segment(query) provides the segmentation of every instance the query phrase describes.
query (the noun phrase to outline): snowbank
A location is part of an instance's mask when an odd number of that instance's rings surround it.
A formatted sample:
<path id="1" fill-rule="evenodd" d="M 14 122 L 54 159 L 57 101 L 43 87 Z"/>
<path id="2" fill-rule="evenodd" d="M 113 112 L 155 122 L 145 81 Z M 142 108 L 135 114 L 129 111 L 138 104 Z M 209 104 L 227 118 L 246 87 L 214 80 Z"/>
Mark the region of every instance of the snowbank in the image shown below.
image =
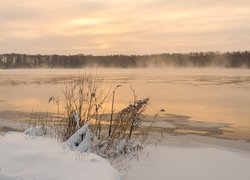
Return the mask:
<path id="1" fill-rule="evenodd" d="M 203 145 L 193 145 L 191 146 L 155 146 L 148 146 L 143 150 L 143 154 L 139 157 L 139 161 L 134 160 L 130 163 L 130 167 L 131 171 L 128 172 L 127 180 L 139 180 L 137 179 L 150 180 L 154 179 L 161 180 L 238 180 L 250 180 L 250 173 L 249 169 L 250 165 L 250 153 L 230 151 Z"/>
<path id="2" fill-rule="evenodd" d="M 0 180 L 58 180 L 56 179 L 65 180 L 73 179 L 76 180 L 120 180 L 124 178 L 112 167 L 108 161 L 92 153 L 80 153 L 69 149 L 67 143 L 71 143 L 79 142 L 79 138 L 84 134 L 88 136 L 88 126 L 82 128 L 66 143 L 61 143 L 52 138 L 28 136 L 22 133 L 10 133 L 5 136 L 0 136 Z M 233 151 L 216 146 L 185 141 L 181 137 L 179 140 L 168 138 L 165 145 L 150 145 L 145 147 L 139 154 L 138 158 L 129 161 L 129 170 L 125 180 L 139 180 L 137 179 L 149 180 L 153 179 L 162 180 L 234 180 L 238 179 L 243 180 L 249 180 L 250 174 L 249 168 L 250 166 L 250 153 L 246 151 Z M 237 141 L 226 141 L 229 143 L 240 143 Z M 88 143 L 84 141 L 84 149 Z M 185 138 L 188 140 L 189 136 Z"/>
<path id="3" fill-rule="evenodd" d="M 40 137 L 31 138 L 21 133 L 10 133 L 5 136 L 0 136 L 0 180 L 51 180 L 67 180 L 71 179 L 78 180 L 97 180 L 101 179 L 110 180 L 120 180 L 121 176 L 114 168 L 110 166 L 109 162 L 94 154 L 88 153 L 81 153 L 70 151 L 55 139 Z"/>

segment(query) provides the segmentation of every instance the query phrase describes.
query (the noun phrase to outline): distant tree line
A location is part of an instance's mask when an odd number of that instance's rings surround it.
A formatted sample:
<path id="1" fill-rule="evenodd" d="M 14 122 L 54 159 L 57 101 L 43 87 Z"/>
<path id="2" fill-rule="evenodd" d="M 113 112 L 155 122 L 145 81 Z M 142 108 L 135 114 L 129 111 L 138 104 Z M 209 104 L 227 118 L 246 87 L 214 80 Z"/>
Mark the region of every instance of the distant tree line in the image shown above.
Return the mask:
<path id="1" fill-rule="evenodd" d="M 18 54 L 14 53 L 8 54 L 0 54 L 0 68 L 56 68 L 73 68 L 96 67 L 106 67 L 125 68 L 129 68 L 160 67 L 215 67 L 238 68 L 244 67 L 246 68 L 250 68 L 250 51 L 244 51 L 242 52 L 229 52 L 225 53 L 215 52 L 198 52 L 182 54 L 178 53 L 171 53 L 148 55 L 109 55 L 105 56 L 79 55 L 39 55 Z"/>

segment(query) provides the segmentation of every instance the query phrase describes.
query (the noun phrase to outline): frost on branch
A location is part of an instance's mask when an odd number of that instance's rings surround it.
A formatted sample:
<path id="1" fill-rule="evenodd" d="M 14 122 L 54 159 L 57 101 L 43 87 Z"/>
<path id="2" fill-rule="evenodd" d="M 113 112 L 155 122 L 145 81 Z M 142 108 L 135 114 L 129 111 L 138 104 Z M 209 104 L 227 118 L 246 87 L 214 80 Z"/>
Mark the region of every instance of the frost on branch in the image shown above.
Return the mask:
<path id="1" fill-rule="evenodd" d="M 75 111 L 71 114 L 73 115 L 73 119 L 76 123 L 76 128 L 79 129 L 80 127 L 80 121 L 79 114 Z"/>

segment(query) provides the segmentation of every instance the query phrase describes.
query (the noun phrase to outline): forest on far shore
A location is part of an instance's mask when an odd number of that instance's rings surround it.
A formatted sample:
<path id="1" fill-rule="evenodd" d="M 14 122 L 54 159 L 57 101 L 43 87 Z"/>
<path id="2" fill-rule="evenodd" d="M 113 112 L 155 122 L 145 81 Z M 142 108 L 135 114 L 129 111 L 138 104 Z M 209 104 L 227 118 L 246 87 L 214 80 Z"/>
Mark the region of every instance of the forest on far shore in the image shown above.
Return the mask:
<path id="1" fill-rule="evenodd" d="M 0 54 L 0 69 L 19 68 L 74 68 L 95 67 L 118 68 L 135 68 L 158 67 L 213 67 L 236 68 L 250 68 L 250 51 L 238 51 L 236 52 L 228 52 L 224 53 L 216 52 L 203 52 L 181 53 L 170 53 L 147 55 L 114 55 L 98 56 L 78 54 L 79 55 L 43 55 L 39 54 L 35 55 L 23 54 L 12 53 L 8 54 Z"/>

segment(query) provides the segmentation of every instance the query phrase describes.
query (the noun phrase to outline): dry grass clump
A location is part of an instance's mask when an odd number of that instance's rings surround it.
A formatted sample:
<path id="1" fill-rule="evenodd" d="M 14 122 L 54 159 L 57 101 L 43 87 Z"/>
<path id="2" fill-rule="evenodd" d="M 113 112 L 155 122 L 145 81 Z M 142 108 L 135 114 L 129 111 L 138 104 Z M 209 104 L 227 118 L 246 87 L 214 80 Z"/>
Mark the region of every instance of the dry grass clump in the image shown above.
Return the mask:
<path id="1" fill-rule="evenodd" d="M 95 121 L 95 124 L 101 124 L 98 120 L 98 115 L 101 108 L 103 104 L 109 95 L 109 91 L 107 91 L 102 87 L 103 79 L 98 75 L 94 75 L 91 74 L 87 75 L 81 75 L 78 79 L 76 83 L 67 84 L 63 91 L 65 100 L 64 101 L 64 112 L 61 123 L 61 132 L 62 140 L 65 141 L 73 134 L 77 131 L 76 130 L 83 126 L 87 123 L 94 124 L 93 121 Z M 101 130 L 100 126 L 96 126 L 96 134 L 99 134 Z"/>
<path id="2" fill-rule="evenodd" d="M 80 128 L 87 124 L 89 125 L 91 134 L 92 150 L 104 157 L 116 156 L 117 154 L 130 152 L 135 149 L 138 149 L 139 145 L 134 143 L 136 138 L 134 140 L 132 137 L 141 124 L 144 118 L 143 112 L 145 111 L 149 102 L 148 98 L 140 100 L 137 97 L 135 90 L 132 89 L 133 95 L 133 103 L 128 105 L 127 107 L 123 109 L 114 117 L 113 115 L 114 111 L 113 109 L 114 105 L 115 91 L 121 85 L 117 85 L 113 90 L 112 93 L 103 87 L 103 80 L 100 75 L 93 75 L 84 75 L 80 76 L 77 82 L 66 85 L 63 91 L 64 93 L 64 111 L 60 125 L 59 135 L 63 141 L 67 140 Z M 102 121 L 103 114 L 105 114 L 103 106 L 111 96 L 111 111 L 110 115 L 109 126 Z"/>
<path id="3" fill-rule="evenodd" d="M 137 138 L 133 139 L 132 140 L 132 136 L 135 131 L 139 128 L 144 118 L 143 112 L 145 111 L 147 106 L 149 102 L 149 98 L 141 99 L 143 100 L 138 100 L 135 91 L 133 90 L 134 99 L 132 104 L 129 105 L 118 113 L 113 123 L 112 128 L 111 134 L 105 139 L 106 141 L 106 149 L 102 151 L 103 153 L 108 155 L 108 156 L 112 155 L 116 155 L 120 153 L 125 153 L 133 151 L 133 150 L 140 149 L 141 147 L 142 142 L 138 141 L 138 136 L 134 136 Z"/>

